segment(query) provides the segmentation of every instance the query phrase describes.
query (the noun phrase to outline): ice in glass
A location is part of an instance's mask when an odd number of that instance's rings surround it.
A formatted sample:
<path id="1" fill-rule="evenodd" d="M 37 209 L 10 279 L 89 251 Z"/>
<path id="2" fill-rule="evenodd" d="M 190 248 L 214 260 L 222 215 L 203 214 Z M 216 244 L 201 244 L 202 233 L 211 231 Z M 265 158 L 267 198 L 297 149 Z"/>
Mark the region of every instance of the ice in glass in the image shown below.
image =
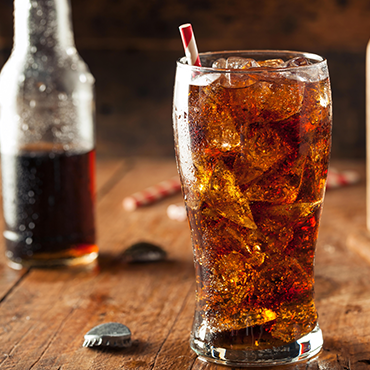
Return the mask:
<path id="1" fill-rule="evenodd" d="M 202 67 L 188 66 L 184 57 L 177 62 L 173 117 L 176 155 L 191 232 L 196 273 L 196 307 L 190 346 L 200 355 L 213 362 L 240 366 L 287 363 L 311 357 L 319 352 L 322 345 L 322 334 L 319 328 L 314 299 L 314 269 L 315 249 L 324 196 L 331 140 L 331 91 L 326 61 L 317 55 L 300 53 L 271 51 L 267 52 L 226 52 L 201 54 Z"/>

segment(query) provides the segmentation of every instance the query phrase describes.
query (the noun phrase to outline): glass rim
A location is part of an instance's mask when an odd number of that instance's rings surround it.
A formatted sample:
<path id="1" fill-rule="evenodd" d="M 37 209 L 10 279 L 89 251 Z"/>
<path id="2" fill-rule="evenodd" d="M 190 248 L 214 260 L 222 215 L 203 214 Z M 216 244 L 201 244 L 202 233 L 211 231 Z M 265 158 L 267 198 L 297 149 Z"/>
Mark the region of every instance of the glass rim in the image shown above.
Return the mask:
<path id="1" fill-rule="evenodd" d="M 199 53 L 200 59 L 210 56 L 218 56 L 217 59 L 222 58 L 241 55 L 242 54 L 249 55 L 250 57 L 267 55 L 266 56 L 286 57 L 290 59 L 297 57 L 304 57 L 310 60 L 312 64 L 300 66 L 295 66 L 282 68 L 276 67 L 270 67 L 266 68 L 264 67 L 250 68 L 242 70 L 238 69 L 226 69 L 189 65 L 187 62 L 187 57 L 183 56 L 177 59 L 177 66 L 199 72 L 216 73 L 264 73 L 292 71 L 302 71 L 306 69 L 315 68 L 326 65 L 328 60 L 324 57 L 314 53 L 288 50 L 266 49 L 254 49 L 252 50 L 234 50 L 216 51 Z"/>

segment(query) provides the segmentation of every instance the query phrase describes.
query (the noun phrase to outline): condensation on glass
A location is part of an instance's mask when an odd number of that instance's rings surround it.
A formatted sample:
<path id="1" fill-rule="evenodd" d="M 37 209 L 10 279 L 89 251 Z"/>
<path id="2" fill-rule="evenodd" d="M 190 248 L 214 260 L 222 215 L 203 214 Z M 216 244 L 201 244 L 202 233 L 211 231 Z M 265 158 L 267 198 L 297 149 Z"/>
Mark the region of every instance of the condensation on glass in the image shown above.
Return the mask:
<path id="1" fill-rule="evenodd" d="M 5 229 L 6 255 L 11 266 L 18 269 L 24 266 L 43 266 L 85 264 L 97 258 L 98 248 L 95 242 L 94 198 L 95 194 L 95 131 L 94 78 L 75 48 L 69 0 L 14 0 L 14 44 L 12 52 L 0 75 L 0 138 Z"/>
<path id="2" fill-rule="evenodd" d="M 325 188 L 331 140 L 331 92 L 326 60 L 316 55 L 292 52 L 264 51 L 266 52 L 225 52 L 200 54 L 202 67 L 188 66 L 184 57 L 177 62 L 173 115 L 176 156 L 191 232 L 196 274 L 196 305 L 190 346 L 199 355 L 209 361 L 234 366 L 259 366 L 290 363 L 312 357 L 321 350 L 323 342 L 314 300 L 314 264 L 316 244 Z"/>

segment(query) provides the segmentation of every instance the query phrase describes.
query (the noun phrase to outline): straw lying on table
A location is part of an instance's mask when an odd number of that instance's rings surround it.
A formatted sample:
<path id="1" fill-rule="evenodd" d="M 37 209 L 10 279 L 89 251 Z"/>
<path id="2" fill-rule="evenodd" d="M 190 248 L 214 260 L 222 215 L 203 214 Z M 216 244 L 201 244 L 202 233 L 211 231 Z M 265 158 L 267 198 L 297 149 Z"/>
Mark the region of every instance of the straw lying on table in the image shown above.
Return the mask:
<path id="1" fill-rule="evenodd" d="M 137 192 L 128 197 L 124 198 L 123 203 L 123 208 L 128 211 L 133 211 L 139 207 L 153 203 L 170 195 L 177 193 L 181 190 L 181 185 L 178 176 L 161 182 L 142 191 Z"/>
<path id="2" fill-rule="evenodd" d="M 327 189 L 331 189 L 340 187 L 357 183 L 360 179 L 360 175 L 357 172 L 353 171 L 342 171 L 340 172 L 334 168 L 330 168 L 328 172 L 327 183 Z"/>

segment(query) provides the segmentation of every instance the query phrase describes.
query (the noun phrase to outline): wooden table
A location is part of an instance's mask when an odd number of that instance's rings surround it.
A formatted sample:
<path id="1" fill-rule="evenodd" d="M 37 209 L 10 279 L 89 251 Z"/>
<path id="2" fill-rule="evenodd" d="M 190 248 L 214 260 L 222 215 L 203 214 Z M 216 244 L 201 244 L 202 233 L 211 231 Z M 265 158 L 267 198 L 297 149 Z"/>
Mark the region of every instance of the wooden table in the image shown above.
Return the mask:
<path id="1" fill-rule="evenodd" d="M 188 223 L 170 220 L 166 214 L 167 205 L 182 201 L 179 194 L 151 206 L 129 213 L 122 208 L 122 200 L 127 195 L 175 175 L 176 171 L 174 160 L 124 159 L 100 159 L 97 166 L 97 210 L 99 243 L 101 251 L 98 264 L 88 269 L 25 270 L 15 271 L 7 266 L 2 252 L 0 259 L 0 369 L 57 369 L 61 370 L 106 369 L 143 369 L 206 370 L 227 368 L 201 362 L 189 348 L 189 335 L 194 307 L 194 275 Z M 366 258 L 367 236 L 365 229 L 365 184 L 364 179 L 359 185 L 328 191 L 321 226 L 316 263 L 316 300 L 325 341 L 324 348 L 319 357 L 309 362 L 275 369 L 336 369 L 355 370 L 370 369 L 370 260 Z M 121 322 L 130 327 L 134 342 L 131 348 L 120 350 L 82 348 L 84 334 L 94 326 L 111 321 Z M 169 254 L 165 262 L 146 264 L 127 264 L 122 259 L 122 251 L 137 241 L 148 241 L 162 246 Z M 338 163 L 339 168 L 355 168 L 364 175 L 364 163 Z"/>

